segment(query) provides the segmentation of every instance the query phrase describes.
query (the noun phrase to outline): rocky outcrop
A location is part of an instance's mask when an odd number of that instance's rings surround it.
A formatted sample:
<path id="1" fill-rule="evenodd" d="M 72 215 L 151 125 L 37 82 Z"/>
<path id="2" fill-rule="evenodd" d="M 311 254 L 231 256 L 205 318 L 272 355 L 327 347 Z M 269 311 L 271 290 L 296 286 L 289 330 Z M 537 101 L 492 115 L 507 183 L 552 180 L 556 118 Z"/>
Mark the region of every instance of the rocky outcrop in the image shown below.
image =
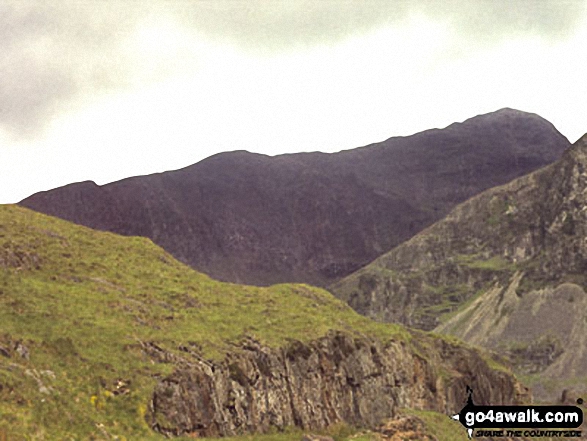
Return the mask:
<path id="1" fill-rule="evenodd" d="M 533 395 L 544 401 L 554 401 L 568 384 L 584 384 L 584 377 L 587 367 L 587 295 L 582 287 L 568 282 L 560 285 L 527 292 L 520 295 L 516 293 L 517 284 L 510 285 L 507 289 L 494 288 L 482 294 L 464 308 L 436 328 L 436 332 L 450 334 L 470 343 L 493 349 L 508 357 L 519 373 L 530 374 L 540 379 L 533 384 Z M 583 385 L 580 390 L 587 391 Z"/>
<path id="2" fill-rule="evenodd" d="M 489 190 L 458 206 L 444 219 L 332 287 L 333 293 L 346 300 L 359 312 L 382 321 L 398 322 L 425 329 L 432 329 L 439 324 L 439 317 L 458 308 L 461 304 L 475 295 L 493 288 L 504 290 L 514 282 L 519 295 L 534 289 L 570 282 L 585 286 L 587 262 L 587 192 L 587 135 L 577 142 L 558 162 L 503 186 Z"/>
<path id="3" fill-rule="evenodd" d="M 87 181 L 36 194 L 20 202 L 26 207 L 94 228 L 123 234 L 149 237 L 181 261 L 219 280 L 260 285 L 288 282 L 299 282 L 325 286 L 351 273 L 446 215 L 452 207 L 481 191 L 510 181 L 558 159 L 569 143 L 551 124 L 538 116 L 507 108 L 441 129 L 429 130 L 412 136 L 391 138 L 378 144 L 332 154 L 308 153 L 268 156 L 239 151 L 216 155 L 184 169 L 147 176 L 131 178 L 102 186 Z"/>
<path id="4" fill-rule="evenodd" d="M 514 403 L 529 399 L 524 390 L 511 374 L 491 368 L 477 351 L 422 334 L 415 334 L 410 342 L 392 341 L 385 343 L 366 337 L 354 337 L 341 333 L 332 333 L 325 337 L 309 343 L 293 342 L 285 348 L 271 349 L 251 339 L 247 340 L 222 362 L 212 363 L 188 352 L 182 359 L 171 357 L 177 366 L 174 373 L 159 382 L 152 397 L 151 424 L 155 430 L 169 435 L 224 436 L 246 433 L 263 433 L 271 429 L 295 426 L 310 430 L 317 430 L 342 421 L 355 426 L 375 427 L 402 407 L 433 410 L 448 413 L 460 410 L 466 399 L 466 385 L 473 387 L 476 402 L 493 404 Z M 161 351 L 145 344 L 145 351 L 161 362 Z"/>
<path id="5" fill-rule="evenodd" d="M 376 431 L 381 441 L 439 441 L 434 435 L 430 434 L 424 423 L 420 418 L 410 415 L 403 415 L 395 419 L 389 420 L 379 426 Z"/>
<path id="6" fill-rule="evenodd" d="M 383 321 L 394 321 L 455 336 L 465 341 L 499 351 L 510 359 L 518 373 L 531 374 L 536 380 L 534 392 L 541 400 L 552 401 L 569 384 L 584 384 L 584 376 L 587 371 L 587 293 L 587 134 L 567 151 L 560 161 L 504 186 L 489 190 L 460 205 L 445 218 L 335 286 L 333 290 L 359 312 Z"/>
<path id="7" fill-rule="evenodd" d="M 13 269 L 17 270 L 38 269 L 40 268 L 41 260 L 37 253 L 23 249 L 9 240 L 3 242 L 0 246 L 0 269 Z"/>

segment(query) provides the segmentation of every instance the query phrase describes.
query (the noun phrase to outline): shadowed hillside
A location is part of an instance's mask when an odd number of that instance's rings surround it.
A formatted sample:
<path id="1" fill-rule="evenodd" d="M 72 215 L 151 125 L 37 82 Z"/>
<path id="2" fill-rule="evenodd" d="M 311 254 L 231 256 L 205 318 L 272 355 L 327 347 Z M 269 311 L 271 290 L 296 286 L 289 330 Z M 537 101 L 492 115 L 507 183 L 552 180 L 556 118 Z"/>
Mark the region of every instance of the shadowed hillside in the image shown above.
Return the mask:
<path id="1" fill-rule="evenodd" d="M 515 362 L 518 370 L 534 382 L 541 397 L 552 399 L 566 389 L 584 390 L 587 373 L 587 353 L 586 349 L 587 285 L 587 136 L 583 136 L 558 162 L 503 186 L 489 190 L 458 206 L 444 219 L 333 286 L 333 291 L 359 312 L 382 321 L 396 322 L 452 334 L 470 342 L 498 350 Z"/>
<path id="2" fill-rule="evenodd" d="M 183 262 L 220 280 L 261 285 L 285 282 L 302 282 L 325 286 L 349 274 L 447 214 L 452 207 L 485 189 L 502 184 L 556 160 L 570 144 L 549 122 L 536 115 L 504 108 L 497 112 L 472 118 L 464 122 L 406 137 L 399 137 L 365 147 L 333 154 L 303 153 L 272 157 L 240 151 L 216 155 L 182 170 L 132 178 L 102 186 L 87 181 L 36 194 L 20 202 L 24 206 L 90 227 L 122 234 L 147 236 Z"/>

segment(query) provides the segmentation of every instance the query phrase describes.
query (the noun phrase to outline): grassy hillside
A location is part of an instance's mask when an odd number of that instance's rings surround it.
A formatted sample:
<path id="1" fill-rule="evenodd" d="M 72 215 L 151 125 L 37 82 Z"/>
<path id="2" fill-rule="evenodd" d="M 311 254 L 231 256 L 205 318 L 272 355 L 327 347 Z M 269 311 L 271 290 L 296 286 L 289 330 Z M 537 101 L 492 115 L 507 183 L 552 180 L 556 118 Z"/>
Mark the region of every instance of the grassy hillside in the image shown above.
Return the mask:
<path id="1" fill-rule="evenodd" d="M 4 435 L 11 439 L 158 439 L 162 437 L 151 432 L 144 419 L 150 395 L 157 379 L 171 372 L 171 364 L 154 363 L 140 350 L 143 342 L 153 342 L 172 352 L 187 344 L 197 347 L 206 358 L 218 359 L 233 348 L 233 343 L 248 335 L 270 345 L 279 345 L 293 339 L 305 341 L 319 337 L 334 329 L 398 339 L 409 340 L 410 335 L 399 326 L 378 324 L 359 315 L 325 291 L 303 285 L 279 285 L 267 288 L 250 287 L 216 282 L 178 262 L 146 238 L 123 237 L 78 226 L 15 206 L 0 206 L 0 416 L 0 440 Z"/>

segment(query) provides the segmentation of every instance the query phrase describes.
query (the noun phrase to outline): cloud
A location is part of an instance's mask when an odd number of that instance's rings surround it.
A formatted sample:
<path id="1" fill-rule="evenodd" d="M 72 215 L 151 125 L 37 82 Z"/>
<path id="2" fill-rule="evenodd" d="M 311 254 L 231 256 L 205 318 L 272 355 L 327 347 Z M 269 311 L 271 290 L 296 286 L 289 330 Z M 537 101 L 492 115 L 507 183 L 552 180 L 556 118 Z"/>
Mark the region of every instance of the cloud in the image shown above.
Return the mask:
<path id="1" fill-rule="evenodd" d="M 505 0 L 408 0 L 391 2 L 386 0 L 323 0 L 318 2 L 310 0 L 282 1 L 250 0 L 246 2 L 228 1 L 178 2 L 174 3 L 175 10 L 189 26 L 213 35 L 227 38 L 238 44 L 277 49 L 285 47 L 323 43 L 327 44 L 383 26 L 393 24 L 412 15 L 419 14 L 450 23 L 456 32 L 488 40 L 499 39 L 512 34 L 533 34 L 549 38 L 565 36 L 574 30 L 585 10 L 585 3 L 581 0 L 517 0 L 513 2 Z"/>
<path id="2" fill-rule="evenodd" d="M 34 137 L 57 115 L 64 111 L 77 99 L 86 98 L 128 86 L 134 82 L 151 78 L 136 70 L 155 70 L 163 75 L 171 75 L 191 49 L 185 48 L 178 52 L 170 51 L 177 61 L 167 68 L 167 58 L 153 59 L 155 55 L 148 51 L 136 54 L 129 51 L 136 36 L 147 23 L 166 22 L 161 32 L 169 33 L 169 29 L 176 27 L 183 30 L 176 40 L 171 40 L 170 45 L 177 44 L 182 36 L 191 35 L 231 44 L 241 50 L 251 51 L 261 55 L 301 49 L 317 45 L 334 45 L 343 40 L 401 22 L 415 15 L 423 15 L 446 24 L 469 47 L 478 47 L 522 35 L 535 35 L 547 39 L 561 39 L 572 33 L 584 15 L 585 5 L 584 1 L 544 0 L 469 0 L 357 1 L 353 0 L 319 1 L 296 0 L 278 1 L 260 0 L 234 1 L 224 0 L 194 1 L 190 0 L 129 2 L 120 1 L 102 2 L 76 0 L 72 1 L 46 2 L 9 1 L 0 3 L 0 128 L 15 137 Z"/>
<path id="3" fill-rule="evenodd" d="M 449 2 L 450 10 L 438 11 L 438 13 L 448 13 L 448 17 L 461 34 L 486 41 L 499 40 L 523 35 L 540 37 L 550 40 L 556 40 L 567 37 L 574 32 L 583 19 L 586 11 L 586 3 L 581 0 L 517 0 L 513 2 L 505 0 L 476 0 L 460 2 L 456 1 Z"/>
<path id="4" fill-rule="evenodd" d="M 124 84 L 128 67 L 116 56 L 127 33 L 137 21 L 137 17 L 122 10 L 108 9 L 104 3 L 30 2 L 3 2 L 0 6 L 0 79 L 0 126 L 9 133 L 18 137 L 35 136 L 50 118 L 63 109 L 65 105 L 78 94 L 101 91 Z"/>

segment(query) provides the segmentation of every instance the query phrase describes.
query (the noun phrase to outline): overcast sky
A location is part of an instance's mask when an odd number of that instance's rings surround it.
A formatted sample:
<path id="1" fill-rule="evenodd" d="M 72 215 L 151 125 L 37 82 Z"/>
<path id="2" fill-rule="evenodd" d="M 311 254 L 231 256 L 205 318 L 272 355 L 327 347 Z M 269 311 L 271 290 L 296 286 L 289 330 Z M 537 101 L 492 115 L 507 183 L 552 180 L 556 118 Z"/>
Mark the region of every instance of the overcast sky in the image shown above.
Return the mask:
<path id="1" fill-rule="evenodd" d="M 126 177 L 185 167 L 217 152 L 240 149 L 269 154 L 304 151 L 337 151 L 437 127 L 505 107 L 534 112 L 550 120 L 572 143 L 587 131 L 587 80 L 587 0 L 507 0 L 305 1 L 301 0 L 119 1 L 4 1 L 0 2 L 0 203 L 13 203 L 37 191 L 87 179 L 103 184 Z"/>

